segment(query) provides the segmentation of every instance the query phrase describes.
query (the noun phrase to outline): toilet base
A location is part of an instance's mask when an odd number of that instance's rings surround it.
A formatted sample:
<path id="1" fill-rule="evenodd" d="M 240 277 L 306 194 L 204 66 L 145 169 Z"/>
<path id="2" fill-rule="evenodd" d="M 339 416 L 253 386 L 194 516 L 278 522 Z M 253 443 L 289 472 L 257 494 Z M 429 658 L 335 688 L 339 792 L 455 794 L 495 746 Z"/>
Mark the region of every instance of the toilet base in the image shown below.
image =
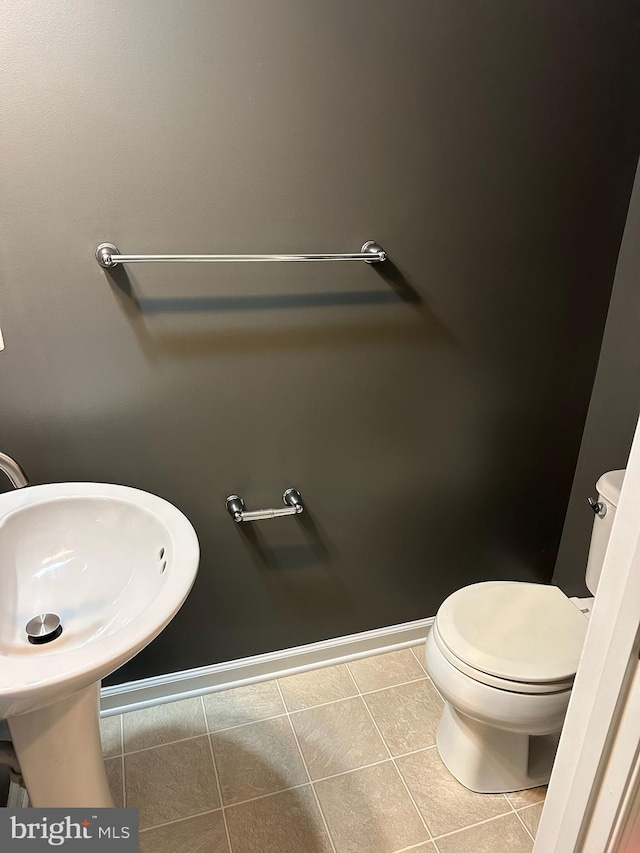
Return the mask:
<path id="1" fill-rule="evenodd" d="M 535 787 L 546 784 L 549 780 L 560 733 L 538 736 L 507 731 L 479 722 L 461 714 L 446 702 L 436 735 L 437 746 L 443 762 L 452 775 L 464 786 L 477 793 L 506 793 Z"/>

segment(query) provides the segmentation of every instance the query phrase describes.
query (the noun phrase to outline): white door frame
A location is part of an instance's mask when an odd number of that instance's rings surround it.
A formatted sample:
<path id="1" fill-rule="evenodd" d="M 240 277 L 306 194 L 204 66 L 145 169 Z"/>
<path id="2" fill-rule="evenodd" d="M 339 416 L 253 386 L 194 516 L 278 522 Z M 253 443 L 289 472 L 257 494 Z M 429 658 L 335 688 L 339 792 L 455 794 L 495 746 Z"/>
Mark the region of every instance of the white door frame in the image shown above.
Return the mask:
<path id="1" fill-rule="evenodd" d="M 619 503 L 564 727 L 534 848 L 534 853 L 601 853 L 613 849 L 623 805 L 637 764 L 637 754 L 640 737 L 640 675 L 638 671 L 638 638 L 640 626 L 640 424 L 635 434 Z"/>

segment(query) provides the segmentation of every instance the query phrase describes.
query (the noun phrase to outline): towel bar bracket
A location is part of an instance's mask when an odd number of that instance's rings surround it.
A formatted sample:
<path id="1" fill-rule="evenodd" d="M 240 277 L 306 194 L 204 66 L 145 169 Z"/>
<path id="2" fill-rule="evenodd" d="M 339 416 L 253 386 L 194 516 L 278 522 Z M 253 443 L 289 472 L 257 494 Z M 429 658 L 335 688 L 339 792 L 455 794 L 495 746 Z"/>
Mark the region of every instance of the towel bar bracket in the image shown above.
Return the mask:
<path id="1" fill-rule="evenodd" d="M 95 256 L 100 266 L 106 269 L 116 266 L 117 262 L 112 260 L 112 255 L 119 254 L 118 249 L 112 243 L 101 243 L 96 249 Z"/>

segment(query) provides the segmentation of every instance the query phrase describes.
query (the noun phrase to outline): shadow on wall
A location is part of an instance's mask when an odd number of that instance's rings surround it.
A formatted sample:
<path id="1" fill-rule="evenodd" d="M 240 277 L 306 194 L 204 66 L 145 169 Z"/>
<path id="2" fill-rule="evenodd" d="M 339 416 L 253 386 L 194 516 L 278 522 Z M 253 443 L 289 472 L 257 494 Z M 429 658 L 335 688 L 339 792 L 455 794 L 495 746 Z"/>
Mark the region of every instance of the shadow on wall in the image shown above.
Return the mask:
<path id="1" fill-rule="evenodd" d="M 289 568 L 303 568 L 310 564 L 323 563 L 329 562 L 331 558 L 331 550 L 326 543 L 326 533 L 319 528 L 309 508 L 306 500 L 304 513 L 293 517 L 305 539 L 305 544 L 288 549 L 290 558 L 281 559 L 285 552 L 280 548 L 273 548 L 268 544 L 263 532 L 260 531 L 255 523 L 247 522 L 238 523 L 236 528 L 242 536 L 244 544 L 250 552 L 256 565 L 266 569 Z"/>
<path id="2" fill-rule="evenodd" d="M 248 552 L 270 599 L 287 619 L 301 621 L 317 618 L 318 609 L 329 608 L 334 616 L 349 616 L 359 611 L 359 604 L 337 570 L 332 559 L 336 550 L 332 545 L 325 530 L 319 526 L 312 513 L 308 501 L 305 501 L 305 513 L 283 523 L 261 528 L 255 523 L 239 523 L 235 525 L 239 539 Z"/>
<path id="3" fill-rule="evenodd" d="M 124 314 L 131 324 L 142 349 L 151 360 L 162 354 L 184 357 L 197 357 L 203 354 L 273 350 L 306 349 L 362 343 L 404 341 L 411 337 L 427 340 L 453 341 L 450 330 L 444 326 L 401 272 L 390 260 L 381 265 L 372 267 L 390 289 L 289 294 L 149 298 L 138 293 L 127 270 L 122 265 L 106 271 L 109 282 Z M 404 304 L 411 307 L 420 321 L 419 325 L 407 325 L 406 321 L 397 322 L 383 321 L 327 323 L 313 326 L 234 329 L 232 334 L 201 330 L 185 333 L 152 333 L 144 318 L 172 314 L 207 314 L 280 311 L 314 308 L 356 308 L 366 306 L 399 306 Z"/>

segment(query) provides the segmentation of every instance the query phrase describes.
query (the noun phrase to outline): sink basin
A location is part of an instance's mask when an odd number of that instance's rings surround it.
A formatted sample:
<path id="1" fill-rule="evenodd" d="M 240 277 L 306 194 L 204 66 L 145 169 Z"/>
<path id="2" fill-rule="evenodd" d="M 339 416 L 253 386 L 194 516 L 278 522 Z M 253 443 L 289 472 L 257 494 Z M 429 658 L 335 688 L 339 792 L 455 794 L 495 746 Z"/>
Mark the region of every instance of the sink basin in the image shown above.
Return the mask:
<path id="1" fill-rule="evenodd" d="M 200 550 L 193 526 L 179 510 L 161 498 L 136 489 L 111 484 L 63 483 L 24 488 L 0 495 L 0 718 L 7 718 L 33 805 L 59 805 L 50 801 L 35 803 L 28 775 L 29 749 L 35 737 L 38 751 L 42 751 L 43 732 L 58 725 L 58 740 L 67 719 L 74 719 L 73 741 L 77 750 L 79 732 L 87 727 L 98 730 L 97 700 L 100 679 L 117 669 L 155 638 L 179 610 L 195 581 Z M 34 617 L 50 613 L 59 618 L 61 628 L 50 641 L 32 643 L 25 628 Z M 95 799 L 78 805 L 105 805 Z M 37 786 L 44 772 L 39 760 Z M 59 803 L 70 808 L 76 802 Z M 97 746 L 85 743 L 86 750 Z"/>
<path id="2" fill-rule="evenodd" d="M 69 695 L 114 671 L 149 643 L 164 628 L 182 605 L 196 577 L 199 550 L 195 532 L 183 514 L 168 502 L 142 491 L 118 485 L 83 483 L 64 483 L 30 487 L 0 495 L 0 718 L 29 712 Z M 31 645 L 24 629 L 31 618 L 48 611 L 59 615 L 63 633 L 49 644 Z"/>

